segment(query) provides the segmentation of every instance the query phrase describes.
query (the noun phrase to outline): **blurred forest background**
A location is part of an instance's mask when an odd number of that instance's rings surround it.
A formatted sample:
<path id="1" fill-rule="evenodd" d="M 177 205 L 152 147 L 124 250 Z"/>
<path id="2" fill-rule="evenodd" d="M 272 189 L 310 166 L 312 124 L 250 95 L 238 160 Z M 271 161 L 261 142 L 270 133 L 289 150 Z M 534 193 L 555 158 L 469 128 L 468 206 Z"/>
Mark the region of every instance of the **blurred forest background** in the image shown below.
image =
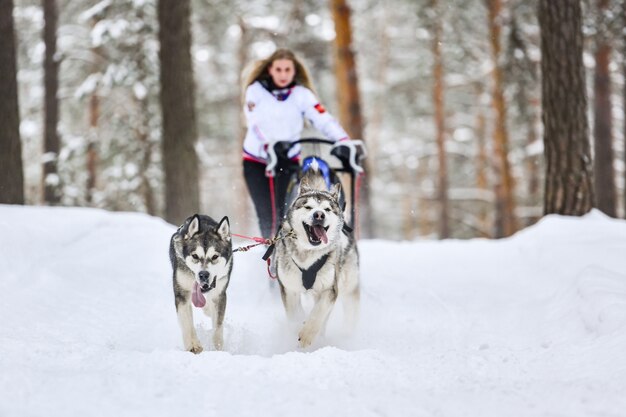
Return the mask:
<path id="1" fill-rule="evenodd" d="M 544 140 L 542 117 L 541 35 L 537 0 L 348 0 L 191 0 L 189 16 L 196 130 L 194 146 L 198 158 L 199 210 L 215 217 L 229 214 L 235 233 L 258 233 L 254 214 L 241 174 L 241 145 L 244 132 L 241 76 L 249 62 L 265 57 L 279 47 L 291 48 L 309 67 L 321 101 L 355 138 L 362 136 L 368 148 L 365 200 L 362 205 L 366 236 L 386 239 L 504 237 L 538 220 L 546 212 Z M 158 6 L 166 0 L 15 0 L 12 9 L 15 33 L 24 200 L 26 204 L 80 206 L 149 213 L 167 219 L 163 147 Z M 594 159 L 595 204 L 612 217 L 624 216 L 624 112 L 626 61 L 625 1 L 587 0 L 580 3 L 589 133 L 583 131 Z M 58 67 L 58 117 L 46 118 L 46 68 Z M 360 119 L 352 120 L 341 108 L 345 101 L 356 100 Z M 342 76 L 353 74 L 359 90 L 351 92 Z M 43 30 L 55 12 L 58 20 L 50 32 Z M 58 149 L 45 145 L 57 131 Z M 0 9 L 11 8 L 11 0 L 0 0 Z M 352 54 L 355 62 L 341 60 Z"/>

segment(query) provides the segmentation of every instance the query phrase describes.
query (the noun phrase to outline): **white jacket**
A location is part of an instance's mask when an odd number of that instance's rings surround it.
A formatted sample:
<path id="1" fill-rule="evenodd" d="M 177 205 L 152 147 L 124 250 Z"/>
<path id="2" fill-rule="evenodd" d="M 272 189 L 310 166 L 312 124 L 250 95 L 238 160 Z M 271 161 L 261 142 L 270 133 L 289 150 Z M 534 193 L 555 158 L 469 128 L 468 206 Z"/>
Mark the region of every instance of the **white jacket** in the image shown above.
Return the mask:
<path id="1" fill-rule="evenodd" d="M 243 146 L 244 156 L 263 161 L 268 157 L 264 149 L 264 144 L 271 144 L 277 141 L 293 141 L 299 139 L 304 125 L 304 118 L 310 121 L 313 126 L 329 139 L 337 141 L 343 139 L 347 139 L 348 135 L 335 119 L 325 110 L 311 90 L 303 86 L 295 85 L 289 95 L 284 101 L 280 101 L 257 80 L 246 89 L 244 108 L 247 124 L 247 131 Z M 296 156 L 300 151 L 300 146 L 294 146 L 289 153 L 290 158 Z"/>

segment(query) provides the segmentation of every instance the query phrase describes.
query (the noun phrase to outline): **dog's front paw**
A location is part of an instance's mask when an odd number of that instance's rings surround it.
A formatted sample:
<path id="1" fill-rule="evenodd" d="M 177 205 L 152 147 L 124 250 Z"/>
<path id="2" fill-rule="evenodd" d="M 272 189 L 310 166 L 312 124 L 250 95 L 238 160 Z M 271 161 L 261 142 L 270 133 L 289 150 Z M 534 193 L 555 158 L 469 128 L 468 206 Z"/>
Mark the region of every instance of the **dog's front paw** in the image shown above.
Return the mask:
<path id="1" fill-rule="evenodd" d="M 223 339 L 220 335 L 219 337 L 215 336 L 214 335 L 213 342 L 215 350 L 219 351 L 223 350 Z"/>
<path id="2" fill-rule="evenodd" d="M 187 350 L 195 354 L 198 354 L 202 352 L 203 350 L 203 349 L 199 341 L 195 341 L 193 342 L 192 342 L 190 347 L 187 348 Z"/>
<path id="3" fill-rule="evenodd" d="M 298 338 L 299 345 L 301 348 L 305 348 L 311 345 L 315 337 L 315 333 L 311 331 L 305 326 L 299 333 Z"/>

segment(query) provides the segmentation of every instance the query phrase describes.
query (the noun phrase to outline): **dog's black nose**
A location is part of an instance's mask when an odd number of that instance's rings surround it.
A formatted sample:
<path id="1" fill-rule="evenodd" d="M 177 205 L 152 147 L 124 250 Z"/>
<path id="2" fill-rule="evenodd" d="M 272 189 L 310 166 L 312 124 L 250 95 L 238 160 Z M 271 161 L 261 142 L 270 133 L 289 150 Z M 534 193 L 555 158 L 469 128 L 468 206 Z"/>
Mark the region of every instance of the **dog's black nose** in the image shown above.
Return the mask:
<path id="1" fill-rule="evenodd" d="M 325 219 L 325 215 L 323 211 L 318 211 L 313 214 L 314 220 L 321 221 L 322 221 Z"/>
<path id="2" fill-rule="evenodd" d="M 209 278 L 209 274 L 208 271 L 200 271 L 198 275 L 200 280 L 200 281 L 207 282 L 208 282 Z"/>

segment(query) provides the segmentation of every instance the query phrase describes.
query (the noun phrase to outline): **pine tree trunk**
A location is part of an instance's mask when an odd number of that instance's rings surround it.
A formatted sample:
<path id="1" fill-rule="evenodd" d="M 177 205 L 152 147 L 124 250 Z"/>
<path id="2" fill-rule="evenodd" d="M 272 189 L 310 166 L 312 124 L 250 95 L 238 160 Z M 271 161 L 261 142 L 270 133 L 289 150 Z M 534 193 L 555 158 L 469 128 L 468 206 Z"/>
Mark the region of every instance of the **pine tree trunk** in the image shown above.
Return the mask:
<path id="1" fill-rule="evenodd" d="M 59 117 L 59 102 L 57 97 L 58 87 L 58 77 L 59 63 L 56 57 L 56 36 L 58 17 L 56 0 L 43 0 L 44 20 L 44 32 L 43 36 L 45 45 L 44 76 L 45 105 L 44 140 L 44 151 L 45 157 L 43 167 L 43 199 L 45 204 L 52 205 L 59 205 L 61 198 L 61 192 L 58 173 L 58 158 L 60 150 L 60 141 L 57 129 Z"/>
<path id="2" fill-rule="evenodd" d="M 338 101 L 339 105 L 339 120 L 352 138 L 363 139 L 363 125 L 357 74 L 354 54 L 352 50 L 352 30 L 350 21 L 351 11 L 345 0 L 331 0 L 331 7 L 335 28 L 336 35 L 334 43 L 335 57 L 335 71 Z M 369 197 L 369 178 L 366 174 L 363 179 L 360 196 L 358 212 L 361 218 L 359 230 L 361 230 L 364 236 L 371 236 L 374 228 Z M 355 224 L 359 219 L 352 219 Z M 365 170 L 369 172 L 367 168 L 367 159 Z"/>
<path id="3" fill-rule="evenodd" d="M 579 1 L 563 0 L 539 0 L 538 15 L 541 31 L 542 104 L 543 110 L 542 118 L 544 126 L 544 148 L 546 167 L 544 202 L 544 214 L 556 213 L 566 215 L 583 215 L 591 209 L 593 200 L 593 178 L 587 117 L 587 102 L 583 61 L 583 44 L 581 6 Z"/>
<path id="4" fill-rule="evenodd" d="M 250 40 L 250 35 L 248 26 L 241 15 L 238 19 L 238 25 L 241 31 L 240 42 L 237 51 L 237 61 L 239 69 L 239 76 L 243 77 L 246 66 L 249 61 L 249 56 L 248 51 Z M 242 97 L 244 98 L 246 86 L 243 85 L 245 81 L 244 79 L 240 78 L 238 83 L 239 89 L 239 93 L 236 97 L 234 104 L 241 120 L 244 121 Z M 239 147 L 237 147 L 237 155 L 240 156 L 247 130 L 245 123 L 241 123 L 239 131 Z"/>
<path id="5" fill-rule="evenodd" d="M 622 69 L 623 79 L 626 80 L 626 31 L 622 30 Z M 626 168 L 624 171 L 624 183 L 623 198 L 624 218 L 626 218 Z M 623 27 L 626 27 L 626 0 L 622 1 L 622 23 Z M 626 121 L 626 83 L 625 81 L 623 89 L 623 110 L 624 120 Z M 623 127 L 624 131 L 624 140 L 623 159 L 626 164 L 626 122 L 625 122 Z"/>
<path id="6" fill-rule="evenodd" d="M 378 42 L 376 46 L 378 51 L 375 64 L 376 68 L 375 75 L 376 92 L 372 104 L 369 116 L 367 118 L 367 133 L 368 139 L 367 143 L 368 159 L 370 162 L 367 166 L 368 169 L 367 174 L 374 179 L 377 174 L 377 165 L 374 161 L 378 161 L 380 150 L 380 140 L 382 132 L 384 120 L 386 104 L 387 89 L 387 76 L 390 57 L 390 39 L 388 33 L 388 23 L 387 6 L 385 3 L 377 5 L 380 10 L 378 14 L 379 21 L 377 29 L 377 36 Z M 404 213 L 404 218 L 410 218 L 410 221 L 403 226 L 410 229 L 408 233 L 411 237 L 418 233 L 417 228 L 418 219 L 413 209 L 414 203 L 417 199 L 415 194 L 406 197 L 413 202 L 405 206 L 409 211 Z M 376 236 L 381 225 L 376 224 L 372 225 L 371 236 Z"/>
<path id="7" fill-rule="evenodd" d="M 529 202 L 534 206 L 538 205 L 540 199 L 539 195 L 540 189 L 540 184 L 538 166 L 538 155 L 529 155 L 526 159 L 526 171 L 529 178 L 528 183 L 528 192 Z M 539 114 L 532 104 L 531 114 L 529 115 L 527 137 L 527 147 L 533 147 L 539 136 L 537 129 L 537 123 L 539 123 Z M 533 224 L 538 219 L 530 219 Z"/>
<path id="8" fill-rule="evenodd" d="M 86 159 L 87 176 L 86 187 L 86 201 L 89 206 L 94 202 L 94 196 L 97 180 L 97 162 L 98 164 L 97 142 L 98 132 L 97 134 L 100 109 L 100 102 L 97 87 L 91 94 L 89 105 L 89 124 L 88 139 Z"/>
<path id="9" fill-rule="evenodd" d="M 599 0 L 598 9 L 595 60 L 594 91 L 594 175 L 596 202 L 596 207 L 611 217 L 617 217 L 616 209 L 617 201 L 615 179 L 613 144 L 612 135 L 612 115 L 610 75 L 609 68 L 611 51 L 605 14 L 608 6 L 608 0 Z"/>
<path id="10" fill-rule="evenodd" d="M 538 138 L 537 126 L 539 122 L 540 114 L 538 110 L 539 105 L 538 100 L 534 98 L 533 89 L 535 78 L 535 64 L 527 57 L 527 69 L 520 65 L 520 70 L 524 72 L 518 75 L 518 79 L 515 82 L 518 88 L 515 97 L 519 111 L 518 116 L 526 126 L 526 149 L 529 151 L 533 149 Z M 538 160 L 538 156 L 527 152 L 524 159 L 524 177 L 527 194 L 524 199 L 526 205 L 534 207 L 540 205 L 539 189 L 540 191 Z M 517 52 L 521 50 L 524 55 L 528 56 L 528 47 L 519 27 L 518 18 L 515 14 L 517 10 L 511 10 L 511 20 L 509 32 L 508 52 L 513 60 Z M 525 226 L 531 225 L 538 220 L 536 216 L 531 215 L 525 217 Z M 527 79 L 527 75 L 532 75 L 532 80 Z M 515 67 L 520 64 L 511 64 Z"/>
<path id="11" fill-rule="evenodd" d="M 149 179 L 148 174 L 152 158 L 152 143 L 150 142 L 149 131 L 150 127 L 149 118 L 149 111 L 146 98 L 140 99 L 139 105 L 142 110 L 140 126 L 138 126 L 137 133 L 137 138 L 139 141 L 142 154 L 140 165 L 140 174 L 141 180 L 140 191 L 145 205 L 146 213 L 154 216 L 157 214 L 157 210 L 154 192 Z"/>
<path id="12" fill-rule="evenodd" d="M 135 130 L 141 153 L 139 172 L 141 183 L 139 187 L 139 191 L 143 199 L 146 212 L 153 216 L 157 214 L 157 207 L 153 188 L 150 182 L 149 171 L 152 160 L 153 150 L 153 145 L 150 139 L 150 124 L 151 116 L 149 106 L 150 97 L 147 93 L 144 97 L 136 97 L 137 103 L 140 110 L 138 117 L 138 122 Z M 137 75 L 139 83 L 145 86 L 149 84 L 149 74 L 147 66 L 147 57 L 142 47 L 143 42 L 139 42 L 135 55 L 137 70 Z M 137 11 L 138 18 L 145 19 L 143 9 L 139 8 Z"/>
<path id="13" fill-rule="evenodd" d="M 383 4 L 379 13 L 379 26 L 377 32 L 378 43 L 376 47 L 378 51 L 376 63 L 376 72 L 375 81 L 377 88 L 375 96 L 373 100 L 371 113 L 368 118 L 368 153 L 370 161 L 377 161 L 379 150 L 379 140 L 382 132 L 383 124 L 383 119 L 386 105 L 387 87 L 387 76 L 390 57 L 390 38 L 388 34 L 388 21 L 386 5 Z M 376 164 L 369 164 L 370 175 L 375 176 Z"/>
<path id="14" fill-rule="evenodd" d="M 163 159 L 165 179 L 165 219 L 172 224 L 181 224 L 185 218 L 199 211 L 199 163 L 195 148 L 197 133 L 195 114 L 193 73 L 191 57 L 190 8 L 190 0 L 159 0 L 158 5 L 161 75 L 161 101 L 163 116 Z"/>
<path id="15" fill-rule="evenodd" d="M 363 127 L 358 86 L 358 80 L 354 55 L 352 48 L 352 30 L 350 21 L 351 15 L 351 11 L 345 0 L 332 0 L 332 9 L 335 26 L 336 37 L 335 38 L 335 72 L 337 83 L 337 95 L 339 106 L 339 118 L 343 126 L 352 138 L 363 138 Z"/>
<path id="16" fill-rule="evenodd" d="M 97 180 L 98 153 L 97 149 L 98 137 L 98 126 L 100 115 L 100 101 L 98 87 L 97 85 L 92 92 L 89 101 L 89 127 L 87 135 L 86 166 L 87 175 L 86 184 L 86 204 L 91 206 L 94 201 L 94 195 L 96 190 Z M 92 71 L 94 74 L 99 72 L 101 52 L 98 47 L 93 47 L 91 51 L 93 59 Z M 94 17 L 91 22 L 92 30 L 98 22 L 98 18 Z"/>
<path id="17" fill-rule="evenodd" d="M 24 204 L 24 184 L 19 126 L 19 113 L 17 79 L 16 44 L 13 17 L 13 0 L 0 0 L 0 203 L 11 204 Z"/>
<path id="18" fill-rule="evenodd" d="M 511 236 L 517 229 L 517 221 L 515 215 L 514 183 L 508 158 L 508 133 L 506 127 L 506 107 L 503 90 L 503 75 L 499 63 L 501 52 L 500 33 L 501 35 L 502 4 L 501 0 L 488 0 L 488 20 L 492 57 L 494 65 L 493 74 L 493 106 L 496 116 L 494 135 L 494 144 L 496 180 L 496 224 L 495 237 Z"/>
<path id="19" fill-rule="evenodd" d="M 476 116 L 476 125 L 475 129 L 476 133 L 477 141 L 476 176 L 476 185 L 479 190 L 484 191 L 488 191 L 488 185 L 487 172 L 489 165 L 489 160 L 487 156 L 486 141 L 486 118 L 484 112 L 481 98 L 484 93 L 484 87 L 482 83 L 476 82 L 476 103 L 478 103 L 478 112 Z M 490 228 L 488 224 L 488 213 L 486 204 L 481 204 L 477 214 L 479 228 L 483 237 L 491 237 Z"/>
<path id="20" fill-rule="evenodd" d="M 437 197 L 439 205 L 439 239 L 445 239 L 450 236 L 449 223 L 448 175 L 447 170 L 446 150 L 445 143 L 445 116 L 444 101 L 443 68 L 442 56 L 440 48 L 442 33 L 441 19 L 437 0 L 432 0 L 431 7 L 435 21 L 433 25 L 432 50 L 434 62 L 433 69 L 433 76 L 434 80 L 433 91 L 433 99 L 435 111 L 436 140 L 438 155 L 438 174 Z"/>
<path id="21" fill-rule="evenodd" d="M 410 191 L 412 184 L 412 180 L 409 175 L 409 169 L 400 169 L 398 175 L 398 180 L 401 185 L 402 183 L 402 189 L 406 190 L 400 197 L 400 211 L 403 215 L 402 228 L 402 239 L 409 241 L 413 239 L 414 221 L 414 217 L 411 213 L 413 204 L 412 194 Z"/>
<path id="22" fill-rule="evenodd" d="M 139 142 L 141 151 L 141 158 L 139 174 L 141 178 L 140 192 L 144 201 L 146 212 L 151 215 L 157 215 L 157 210 L 154 192 L 149 176 L 149 169 L 151 164 L 153 152 L 153 146 L 150 139 L 150 112 L 148 103 L 149 97 L 147 94 L 145 97 L 137 98 L 139 109 L 140 107 L 139 121 L 136 130 L 137 138 Z M 136 53 L 138 76 L 139 80 L 143 85 L 147 85 L 147 81 L 148 75 L 146 65 L 146 58 L 143 51 L 139 50 Z"/>
<path id="23" fill-rule="evenodd" d="M 245 117 L 243 113 L 243 98 L 245 94 L 244 78 L 245 74 L 246 66 L 250 59 L 248 51 L 251 40 L 250 28 L 242 16 L 238 16 L 238 24 L 241 31 L 240 42 L 238 46 L 237 55 L 240 79 L 238 84 L 239 90 L 239 94 L 235 97 L 234 105 L 241 121 L 238 136 L 238 146 L 234 148 L 234 153 L 231 160 L 241 163 L 241 155 L 243 147 L 243 143 L 246 134 Z M 243 230 L 249 230 L 255 222 L 251 221 L 255 218 L 251 203 L 251 199 L 247 199 L 247 203 L 235 205 L 237 212 L 236 214 L 240 220 L 238 226 Z M 241 195 L 246 195 L 247 191 L 242 169 L 240 169 L 235 178 L 235 187 L 234 191 Z"/>
<path id="24" fill-rule="evenodd" d="M 426 198 L 423 194 L 421 194 L 418 201 L 419 229 L 420 236 L 429 236 L 435 232 L 433 230 L 435 226 L 432 213 L 434 208 L 429 194 Z M 425 157 L 421 159 L 417 167 L 416 182 L 419 185 L 423 184 L 424 180 L 433 176 L 433 172 L 429 165 L 430 158 Z"/>

